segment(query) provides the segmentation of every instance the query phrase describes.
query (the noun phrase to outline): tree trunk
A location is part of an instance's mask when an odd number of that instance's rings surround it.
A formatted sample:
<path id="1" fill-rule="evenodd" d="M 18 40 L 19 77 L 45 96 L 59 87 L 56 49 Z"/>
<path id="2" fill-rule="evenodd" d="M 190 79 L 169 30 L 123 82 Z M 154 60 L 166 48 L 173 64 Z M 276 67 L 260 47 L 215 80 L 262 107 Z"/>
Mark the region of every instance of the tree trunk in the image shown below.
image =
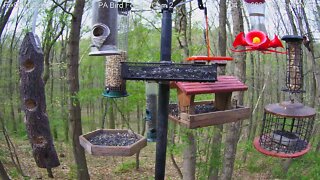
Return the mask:
<path id="1" fill-rule="evenodd" d="M 215 130 L 213 136 L 213 141 L 211 146 L 211 150 L 209 170 L 209 179 L 212 180 L 217 180 L 219 177 L 219 168 L 221 164 L 221 145 L 222 139 L 223 125 L 217 125 L 216 127 L 215 125 Z M 219 35 L 218 39 L 219 43 L 219 48 L 220 56 L 226 56 L 227 44 L 227 35 L 226 31 L 227 17 L 227 1 L 225 0 L 220 0 L 219 7 Z M 218 74 L 224 75 L 226 67 L 222 66 L 220 69 L 221 72 Z M 219 109 L 222 110 L 224 109 Z"/>
<path id="2" fill-rule="evenodd" d="M 289 0 L 285 0 L 285 7 L 288 17 L 290 24 L 292 28 L 292 30 L 294 35 L 298 35 L 297 29 L 295 23 L 294 24 L 294 19 L 293 14 L 290 8 L 291 4 L 291 1 Z M 286 26 L 285 24 L 284 26 Z"/>
<path id="3" fill-rule="evenodd" d="M 69 37 L 67 59 L 69 60 L 68 67 L 69 71 L 68 74 L 69 88 L 70 94 L 69 115 L 70 131 L 73 148 L 73 153 L 75 160 L 75 164 L 77 168 L 77 178 L 80 180 L 86 180 L 90 179 L 87 166 L 84 149 L 81 146 L 79 140 L 79 136 L 82 135 L 81 112 L 80 103 L 78 98 L 79 86 L 79 45 L 80 35 L 81 23 L 85 1 L 86 0 L 77 0 L 75 4 L 74 10 L 71 22 L 71 28 Z"/>
<path id="4" fill-rule="evenodd" d="M 10 179 L 1 161 L 0 162 L 0 176 L 2 180 L 10 180 Z"/>
<path id="5" fill-rule="evenodd" d="M 196 164 L 196 143 L 194 135 L 192 132 L 193 131 L 190 131 L 186 133 L 186 135 L 188 139 L 187 145 L 185 148 L 183 155 L 183 172 L 182 170 L 183 176 L 183 180 L 195 180 Z"/>
<path id="6" fill-rule="evenodd" d="M 239 141 L 241 122 L 236 122 L 227 125 L 227 132 L 225 145 L 223 165 L 223 169 L 221 179 L 224 180 L 228 180 L 232 178 L 233 171 L 235 158 L 236 154 L 238 139 Z M 241 7 L 241 0 L 232 0 L 232 10 L 231 8 L 233 23 L 233 34 L 237 34 L 244 31 Z M 245 82 L 246 78 L 246 71 L 245 56 L 245 52 L 241 53 L 235 53 L 234 56 L 235 69 L 234 74 L 241 80 L 239 81 Z M 237 102 L 238 105 L 243 105 L 243 96 L 244 96 L 243 92 L 237 92 L 233 94 L 233 100 Z M 242 49 L 244 47 L 239 47 Z"/>

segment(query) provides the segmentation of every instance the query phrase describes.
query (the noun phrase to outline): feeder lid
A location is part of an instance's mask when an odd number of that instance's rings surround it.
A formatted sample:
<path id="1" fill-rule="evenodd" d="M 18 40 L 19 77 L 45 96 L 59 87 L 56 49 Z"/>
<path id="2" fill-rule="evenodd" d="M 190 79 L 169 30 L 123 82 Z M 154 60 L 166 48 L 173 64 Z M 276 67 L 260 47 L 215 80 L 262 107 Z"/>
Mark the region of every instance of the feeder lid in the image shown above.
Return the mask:
<path id="1" fill-rule="evenodd" d="M 298 42 L 303 40 L 304 39 L 300 36 L 294 35 L 286 35 L 282 37 L 282 40 L 288 42 Z"/>
<path id="2" fill-rule="evenodd" d="M 314 109 L 310 107 L 302 105 L 304 104 L 293 102 L 295 103 L 293 103 L 289 101 L 285 101 L 281 103 L 267 105 L 265 108 L 265 111 L 275 115 L 286 117 L 298 118 L 311 117 L 316 115 L 315 109 Z"/>

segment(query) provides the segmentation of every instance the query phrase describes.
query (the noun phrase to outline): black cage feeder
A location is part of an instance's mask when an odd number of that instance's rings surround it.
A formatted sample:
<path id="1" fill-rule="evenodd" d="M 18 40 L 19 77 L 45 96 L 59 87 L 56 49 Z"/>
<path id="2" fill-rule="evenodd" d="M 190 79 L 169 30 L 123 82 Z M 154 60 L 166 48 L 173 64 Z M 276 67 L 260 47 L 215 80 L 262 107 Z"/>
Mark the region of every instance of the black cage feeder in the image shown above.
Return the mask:
<path id="1" fill-rule="evenodd" d="M 302 90 L 303 84 L 303 55 L 302 51 L 303 52 L 301 47 L 303 39 L 301 36 L 289 35 L 285 35 L 287 36 L 283 36 L 282 40 L 286 41 L 286 52 L 287 60 L 286 67 L 287 65 L 286 72 L 286 87 L 284 91 L 292 93 L 298 93 L 305 92 Z"/>
<path id="2" fill-rule="evenodd" d="M 262 153 L 267 155 L 272 156 L 283 158 L 293 158 L 298 157 L 303 155 L 309 151 L 311 146 L 310 146 L 309 142 L 312 131 L 316 113 L 314 109 L 306 106 L 300 103 L 288 102 L 287 101 L 280 103 L 267 105 L 265 109 L 261 133 L 259 137 L 255 138 L 254 143 L 255 148 Z"/>

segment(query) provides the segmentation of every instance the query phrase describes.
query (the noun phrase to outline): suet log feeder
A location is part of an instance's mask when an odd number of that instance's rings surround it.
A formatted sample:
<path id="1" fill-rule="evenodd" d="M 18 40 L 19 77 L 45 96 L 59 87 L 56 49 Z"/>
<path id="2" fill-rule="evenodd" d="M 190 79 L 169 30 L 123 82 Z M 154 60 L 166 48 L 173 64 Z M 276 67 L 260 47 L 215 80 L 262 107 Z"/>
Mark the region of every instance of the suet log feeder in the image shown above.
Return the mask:
<path id="1" fill-rule="evenodd" d="M 280 103 L 267 105 L 265 108 L 261 134 L 254 141 L 254 145 L 256 149 L 262 153 L 267 155 L 272 156 L 283 158 L 293 158 L 301 156 L 308 152 L 310 150 L 310 146 L 309 142 L 312 131 L 316 113 L 314 109 L 303 105 L 303 104 L 290 101 Z"/>
<path id="2" fill-rule="evenodd" d="M 282 38 L 282 40 L 286 41 L 287 57 L 287 61 L 286 82 L 286 89 L 283 90 L 292 93 L 299 93 L 304 91 L 302 90 L 303 84 L 303 64 L 302 49 L 301 47 L 303 39 L 301 36 L 287 35 Z"/>
<path id="3" fill-rule="evenodd" d="M 244 0 L 249 14 L 251 26 L 251 30 L 258 30 L 266 32 L 265 21 L 265 0 Z"/>

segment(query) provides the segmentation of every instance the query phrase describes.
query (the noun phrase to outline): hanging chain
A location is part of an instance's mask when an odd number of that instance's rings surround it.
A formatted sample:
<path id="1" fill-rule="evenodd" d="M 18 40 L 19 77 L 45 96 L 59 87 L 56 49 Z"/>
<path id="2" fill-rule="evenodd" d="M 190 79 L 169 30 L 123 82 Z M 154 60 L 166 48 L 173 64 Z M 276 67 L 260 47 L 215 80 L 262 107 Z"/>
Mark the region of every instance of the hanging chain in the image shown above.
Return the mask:
<path id="1" fill-rule="evenodd" d="M 130 126 L 129 120 L 128 120 L 118 106 L 115 100 L 113 99 L 111 100 L 115 103 L 113 103 L 118 111 L 118 113 L 119 111 L 122 118 L 123 118 L 126 123 L 129 130 L 134 134 L 137 139 L 138 139 L 138 138 L 136 134 Z"/>

